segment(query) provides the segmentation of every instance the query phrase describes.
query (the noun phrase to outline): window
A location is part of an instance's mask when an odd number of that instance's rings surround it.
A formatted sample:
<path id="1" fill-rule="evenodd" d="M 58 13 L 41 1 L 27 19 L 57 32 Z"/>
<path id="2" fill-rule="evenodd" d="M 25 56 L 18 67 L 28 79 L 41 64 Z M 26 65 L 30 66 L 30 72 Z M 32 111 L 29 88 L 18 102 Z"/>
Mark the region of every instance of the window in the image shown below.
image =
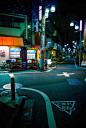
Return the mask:
<path id="1" fill-rule="evenodd" d="M 0 26 L 7 27 L 15 27 L 19 28 L 19 23 L 17 22 L 15 17 L 3 16 L 5 17 L 0 16 Z"/>

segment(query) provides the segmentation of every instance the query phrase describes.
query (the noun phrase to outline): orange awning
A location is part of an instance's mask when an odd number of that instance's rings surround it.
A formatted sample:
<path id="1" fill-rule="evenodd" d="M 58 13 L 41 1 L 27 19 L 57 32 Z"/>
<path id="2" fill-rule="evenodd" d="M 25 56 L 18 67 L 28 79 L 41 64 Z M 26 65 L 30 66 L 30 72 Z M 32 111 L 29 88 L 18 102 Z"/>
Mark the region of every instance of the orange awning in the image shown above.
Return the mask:
<path id="1" fill-rule="evenodd" d="M 23 47 L 24 46 L 23 39 L 24 38 L 12 37 L 4 37 L 0 36 L 0 46 L 22 46 Z"/>

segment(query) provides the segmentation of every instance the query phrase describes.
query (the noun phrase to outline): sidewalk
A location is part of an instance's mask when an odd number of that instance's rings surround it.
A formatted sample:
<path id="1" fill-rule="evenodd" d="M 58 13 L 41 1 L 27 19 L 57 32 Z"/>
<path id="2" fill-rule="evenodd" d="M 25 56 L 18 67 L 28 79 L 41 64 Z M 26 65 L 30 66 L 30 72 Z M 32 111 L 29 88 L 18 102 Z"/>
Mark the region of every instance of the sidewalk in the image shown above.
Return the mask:
<path id="1" fill-rule="evenodd" d="M 7 69 L 9 70 L 0 70 L 0 73 L 24 73 L 35 72 L 39 72 L 41 71 L 33 70 L 15 70 L 17 69 L 13 70 L 11 70 Z"/>
<path id="2" fill-rule="evenodd" d="M 47 128 L 47 121 L 46 112 L 45 103 L 43 97 L 37 93 L 32 91 L 20 89 L 17 89 L 17 93 L 15 95 L 15 100 L 12 101 L 11 98 L 11 94 L 9 90 L 9 94 L 7 89 L 3 90 L 3 85 L 4 85 L 11 82 L 9 74 L 7 74 L 7 76 L 6 74 L 4 78 L 4 75 L 2 75 L 0 76 L 1 80 L 0 89 L 0 94 L 3 94 L 1 95 L 0 96 L 0 124 L 1 128 L 14 128 L 18 126 L 22 128 L 27 128 L 27 127 L 31 128 L 35 128 L 36 124 L 37 126 L 37 128 L 43 128 L 43 127 L 39 125 L 43 124 Z M 16 82 L 19 82 L 17 79 Z M 1 93 L 1 92 L 5 92 L 6 93 Z M 26 96 L 28 97 L 25 97 Z M 28 99 L 25 99 L 26 98 Z"/>
<path id="3" fill-rule="evenodd" d="M 18 126 L 22 128 L 27 128 L 25 127 L 33 128 L 33 113 L 35 105 L 35 99 L 27 99 L 27 97 L 23 96 L 18 96 L 17 92 L 16 94 L 15 92 L 15 100 L 12 101 L 11 98 L 10 92 L 8 97 L 7 93 L 5 94 L 4 92 L 4 95 L 0 97 L 0 127 L 3 128 L 14 128 Z"/>

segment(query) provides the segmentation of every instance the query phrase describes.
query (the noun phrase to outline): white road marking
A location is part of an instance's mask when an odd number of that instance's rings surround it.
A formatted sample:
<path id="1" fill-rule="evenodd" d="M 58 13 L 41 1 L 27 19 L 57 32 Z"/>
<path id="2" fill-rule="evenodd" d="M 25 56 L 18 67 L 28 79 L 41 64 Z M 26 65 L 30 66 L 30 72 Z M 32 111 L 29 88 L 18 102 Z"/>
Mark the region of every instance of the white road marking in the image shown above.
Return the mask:
<path id="1" fill-rule="evenodd" d="M 71 77 L 69 75 L 75 74 L 76 73 L 71 73 L 63 72 L 63 74 L 55 74 L 58 76 L 63 76 L 64 75 L 66 77 Z"/>
<path id="2" fill-rule="evenodd" d="M 36 89 L 28 88 L 22 87 L 21 89 L 29 90 L 34 91 L 42 95 L 45 101 L 47 114 L 48 122 L 49 128 L 56 128 L 56 125 L 53 113 L 51 103 L 49 97 L 44 93 L 43 92 Z"/>
<path id="3" fill-rule="evenodd" d="M 14 74 L 11 73 L 11 74 L 8 75 L 12 78 L 13 76 L 14 78 Z"/>
<path id="4" fill-rule="evenodd" d="M 0 90 L 3 90 L 3 88 L 0 88 Z"/>
<path id="5" fill-rule="evenodd" d="M 60 111 L 63 111 L 70 115 L 73 113 L 71 112 L 75 110 L 74 105 L 75 105 L 75 101 L 52 101 L 51 103 L 55 105 L 57 107 L 58 107 Z"/>
<path id="6" fill-rule="evenodd" d="M 0 75 L 6 75 L 10 73 L 8 73 L 0 73 Z"/>
<path id="7" fill-rule="evenodd" d="M 53 70 L 51 69 L 44 72 L 49 72 Z"/>
<path id="8" fill-rule="evenodd" d="M 36 73 L 44 73 L 42 72 L 15 72 L 12 74 L 25 74 L 34 73 L 38 74 Z"/>

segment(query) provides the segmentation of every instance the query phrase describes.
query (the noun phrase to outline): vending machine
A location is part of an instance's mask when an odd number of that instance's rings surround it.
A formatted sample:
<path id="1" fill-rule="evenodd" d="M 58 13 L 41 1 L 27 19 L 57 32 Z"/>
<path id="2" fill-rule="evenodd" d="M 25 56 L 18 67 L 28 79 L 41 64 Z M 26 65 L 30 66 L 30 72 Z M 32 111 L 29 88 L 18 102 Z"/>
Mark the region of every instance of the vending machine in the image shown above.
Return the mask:
<path id="1" fill-rule="evenodd" d="M 35 50 L 27 50 L 27 70 L 30 69 L 36 69 L 37 67 L 37 63 L 36 65 L 37 61 L 37 51 Z"/>
<path id="2" fill-rule="evenodd" d="M 10 58 L 9 56 L 10 60 L 11 58 L 10 69 L 22 69 L 22 49 L 20 48 L 14 48 L 10 47 L 9 52 L 9 54 Z"/>

